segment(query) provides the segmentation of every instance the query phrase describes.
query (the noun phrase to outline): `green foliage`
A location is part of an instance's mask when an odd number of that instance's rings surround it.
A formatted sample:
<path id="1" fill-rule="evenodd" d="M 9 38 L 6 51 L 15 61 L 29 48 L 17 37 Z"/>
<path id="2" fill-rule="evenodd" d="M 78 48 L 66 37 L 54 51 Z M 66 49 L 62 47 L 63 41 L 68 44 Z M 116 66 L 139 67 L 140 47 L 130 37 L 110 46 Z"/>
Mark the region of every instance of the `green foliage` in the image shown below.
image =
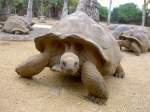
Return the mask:
<path id="1" fill-rule="evenodd" d="M 73 13 L 75 11 L 78 4 L 79 0 L 69 0 L 68 6 L 69 10 L 69 13 Z"/>
<path id="2" fill-rule="evenodd" d="M 127 3 L 123 5 L 120 5 L 120 6 L 113 9 L 112 14 L 112 21 L 115 21 L 121 23 L 139 23 L 141 20 L 141 14 L 142 14 L 140 9 L 133 3 Z"/>
<path id="3" fill-rule="evenodd" d="M 101 22 L 102 21 L 106 21 L 107 20 L 108 12 L 108 8 L 103 6 L 99 4 L 98 3 L 98 7 L 97 5 L 99 11 L 100 17 Z"/>
<path id="4" fill-rule="evenodd" d="M 63 0 L 49 0 L 49 3 L 55 7 L 62 6 L 63 2 Z"/>
<path id="5" fill-rule="evenodd" d="M 142 12 L 134 3 L 128 3 L 124 4 L 119 6 L 120 7 L 115 7 L 112 12 L 111 19 L 112 22 L 123 23 L 132 23 L 141 24 Z M 40 16 L 42 13 L 45 17 L 46 16 L 58 17 L 61 13 L 63 6 L 63 0 L 33 0 L 33 15 L 36 16 Z M 12 13 L 18 14 L 21 15 L 25 15 L 26 13 L 28 0 L 10 0 L 11 7 Z M 108 11 L 107 7 L 103 7 L 102 5 L 98 4 L 97 7 L 99 11 L 100 16 L 100 20 L 103 21 L 107 21 Z M 79 0 L 69 0 L 68 6 L 69 10 L 69 13 L 73 13 L 76 9 L 77 3 L 78 5 Z M 4 6 L 4 1 L 6 0 L 0 0 L 0 11 L 2 10 L 5 5 Z M 149 10 L 146 10 L 147 18 L 146 20 L 149 24 Z"/>
<path id="6" fill-rule="evenodd" d="M 56 12 L 54 13 L 59 12 L 57 13 L 61 12 L 63 5 L 63 0 L 33 0 L 33 12 L 35 16 L 37 16 L 41 15 L 42 12 L 45 16 L 50 15 L 47 13 L 49 13 L 52 12 L 50 13 Z M 27 9 L 27 6 L 28 0 L 10 0 L 12 4 L 11 5 L 11 9 L 13 14 L 19 14 L 24 15 Z M 74 11 L 77 5 L 78 1 L 79 0 L 69 0 L 69 11 L 70 13 Z M 0 10 L 2 9 L 2 5 L 4 8 L 4 1 L 6 0 L 0 0 Z"/>
<path id="7" fill-rule="evenodd" d="M 27 0 L 13 0 L 12 5 L 12 13 L 16 14 L 17 13 L 21 10 L 27 7 Z"/>
<path id="8" fill-rule="evenodd" d="M 3 0 L 0 0 L 0 11 L 2 8 L 3 4 Z"/>
<path id="9" fill-rule="evenodd" d="M 12 0 L 0 0 L 0 12 L 6 5 L 7 4 L 5 3 L 12 4 Z"/>
<path id="10" fill-rule="evenodd" d="M 69 6 L 77 6 L 77 3 L 78 5 L 79 0 L 69 0 Z"/>

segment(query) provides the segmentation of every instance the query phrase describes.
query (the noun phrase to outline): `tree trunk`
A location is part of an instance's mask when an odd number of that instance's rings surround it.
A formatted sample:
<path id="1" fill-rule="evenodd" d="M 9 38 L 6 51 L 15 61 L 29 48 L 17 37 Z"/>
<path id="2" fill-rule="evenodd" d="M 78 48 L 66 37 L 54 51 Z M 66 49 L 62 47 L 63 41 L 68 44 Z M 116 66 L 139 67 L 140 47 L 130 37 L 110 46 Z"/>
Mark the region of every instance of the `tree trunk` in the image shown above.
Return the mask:
<path id="1" fill-rule="evenodd" d="M 142 12 L 142 26 L 145 26 L 145 21 L 146 9 L 146 0 L 144 0 L 144 2 Z"/>
<path id="2" fill-rule="evenodd" d="M 112 0 L 110 0 L 109 7 L 109 9 L 107 21 L 107 25 L 111 24 L 110 23 L 111 17 L 111 12 Z"/>
<path id="3" fill-rule="evenodd" d="M 97 6 L 97 0 L 80 0 L 78 5 L 76 11 L 83 11 L 84 12 L 94 20 L 97 22 L 99 22 L 100 18 L 99 20 L 99 12 Z"/>
<path id="4" fill-rule="evenodd" d="M 48 17 L 52 17 L 51 10 L 50 6 L 48 9 Z"/>
<path id="5" fill-rule="evenodd" d="M 32 21 L 32 10 L 33 0 L 28 0 L 28 4 L 27 13 L 27 18 L 30 24 Z"/>
<path id="6" fill-rule="evenodd" d="M 62 11 L 61 18 L 66 17 L 64 16 L 68 15 L 68 0 L 64 0 L 63 10 Z"/>
<path id="7" fill-rule="evenodd" d="M 45 16 L 43 15 L 44 11 L 44 9 L 43 6 L 44 8 L 43 1 L 43 0 L 41 0 L 41 7 L 40 16 Z"/>

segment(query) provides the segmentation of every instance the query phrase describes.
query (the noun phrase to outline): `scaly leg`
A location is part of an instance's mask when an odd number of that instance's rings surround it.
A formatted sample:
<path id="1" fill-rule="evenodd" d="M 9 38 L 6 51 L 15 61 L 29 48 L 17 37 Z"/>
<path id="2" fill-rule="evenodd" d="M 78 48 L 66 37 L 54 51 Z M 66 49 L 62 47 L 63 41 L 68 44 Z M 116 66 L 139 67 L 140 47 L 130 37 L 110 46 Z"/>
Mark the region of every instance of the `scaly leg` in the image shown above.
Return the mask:
<path id="1" fill-rule="evenodd" d="M 26 61 L 21 64 L 17 67 L 16 66 L 16 71 L 18 74 L 19 75 L 23 77 L 31 78 L 32 76 L 37 74 L 41 72 L 44 68 L 45 67 L 48 65 L 49 61 L 49 57 L 48 53 L 42 53 L 31 57 Z"/>
<path id="2" fill-rule="evenodd" d="M 61 72 L 61 69 L 60 64 L 54 64 L 56 65 L 52 66 L 51 70 L 52 68 L 52 70 L 57 72 Z"/>
<path id="3" fill-rule="evenodd" d="M 118 44 L 119 44 L 120 48 L 123 47 L 127 48 L 128 50 L 130 47 L 130 42 L 127 40 L 117 40 Z"/>
<path id="4" fill-rule="evenodd" d="M 140 56 L 141 52 L 141 50 L 138 45 L 134 42 L 131 43 L 131 48 L 130 49 L 136 54 L 134 55 Z"/>
<path id="5" fill-rule="evenodd" d="M 150 48 L 149 47 L 148 52 L 150 52 Z"/>
<path id="6" fill-rule="evenodd" d="M 83 84 L 87 89 L 90 95 L 90 100 L 91 100 L 96 103 L 102 104 L 106 102 L 108 98 L 108 93 L 107 89 L 106 84 L 101 74 L 93 63 L 87 61 L 87 62 L 84 63 L 82 68 L 81 71 L 81 79 L 83 83 Z"/>
<path id="7" fill-rule="evenodd" d="M 114 76 L 120 78 L 124 78 L 125 77 L 125 73 L 121 65 L 120 64 L 117 68 L 115 73 Z"/>

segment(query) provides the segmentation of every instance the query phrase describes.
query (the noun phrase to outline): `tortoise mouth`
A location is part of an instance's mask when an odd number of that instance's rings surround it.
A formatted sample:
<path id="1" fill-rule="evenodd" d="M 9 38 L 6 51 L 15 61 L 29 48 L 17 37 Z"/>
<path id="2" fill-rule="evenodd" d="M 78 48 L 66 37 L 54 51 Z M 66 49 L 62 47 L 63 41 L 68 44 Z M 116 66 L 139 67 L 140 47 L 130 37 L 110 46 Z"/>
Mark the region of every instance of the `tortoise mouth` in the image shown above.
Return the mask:
<path id="1" fill-rule="evenodd" d="M 69 69 L 67 70 L 62 70 L 63 74 L 69 75 L 73 76 L 76 75 L 77 71 L 71 70 L 73 69 Z"/>
<path id="2" fill-rule="evenodd" d="M 61 66 L 61 71 L 63 75 L 70 76 L 76 76 L 78 71 L 79 71 L 79 67 L 77 68 L 73 68 L 67 69 Z"/>
<path id="3" fill-rule="evenodd" d="M 74 75 L 78 72 L 79 68 L 80 67 L 65 67 L 64 65 L 60 65 L 61 67 L 61 71 L 65 74 Z"/>

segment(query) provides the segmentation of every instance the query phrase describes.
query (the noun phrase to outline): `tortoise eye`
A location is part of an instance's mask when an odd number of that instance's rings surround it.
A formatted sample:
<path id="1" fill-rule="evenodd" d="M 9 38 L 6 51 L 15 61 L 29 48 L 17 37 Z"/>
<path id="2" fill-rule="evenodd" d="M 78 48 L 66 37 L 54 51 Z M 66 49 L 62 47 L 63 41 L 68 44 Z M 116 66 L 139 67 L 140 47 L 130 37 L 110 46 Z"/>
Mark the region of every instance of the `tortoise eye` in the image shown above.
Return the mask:
<path id="1" fill-rule="evenodd" d="M 66 66 L 66 62 L 62 61 L 64 62 L 62 62 L 63 66 Z"/>
<path id="2" fill-rule="evenodd" d="M 77 66 L 78 64 L 78 62 L 75 62 L 74 65 Z"/>

